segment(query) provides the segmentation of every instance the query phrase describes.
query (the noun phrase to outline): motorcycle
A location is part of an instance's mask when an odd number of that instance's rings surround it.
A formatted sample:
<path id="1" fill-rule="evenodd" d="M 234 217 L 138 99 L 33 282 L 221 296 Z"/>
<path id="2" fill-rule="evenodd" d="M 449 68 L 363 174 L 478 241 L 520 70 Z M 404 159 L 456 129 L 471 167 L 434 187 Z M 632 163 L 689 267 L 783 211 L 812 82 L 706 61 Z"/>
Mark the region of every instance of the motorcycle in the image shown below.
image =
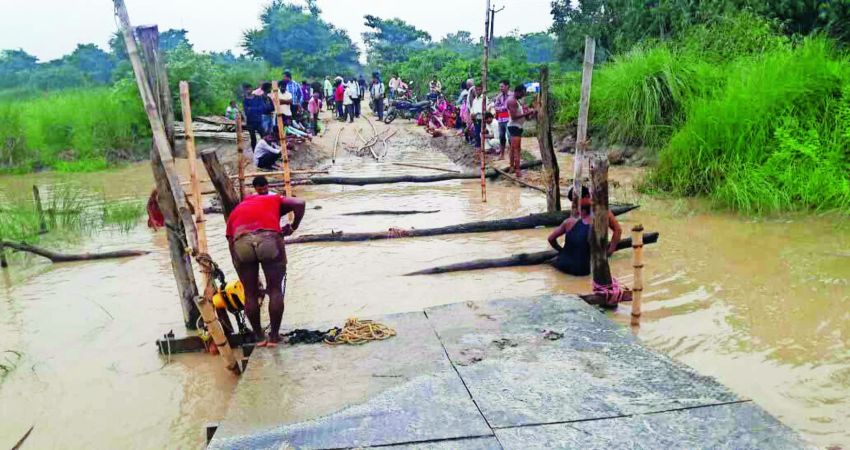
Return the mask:
<path id="1" fill-rule="evenodd" d="M 411 120 L 418 117 L 422 112 L 430 110 L 432 106 L 432 102 L 428 100 L 420 101 L 419 102 L 406 100 L 396 100 L 392 101 L 384 119 L 385 124 L 389 124 L 398 117 L 400 117 Z"/>

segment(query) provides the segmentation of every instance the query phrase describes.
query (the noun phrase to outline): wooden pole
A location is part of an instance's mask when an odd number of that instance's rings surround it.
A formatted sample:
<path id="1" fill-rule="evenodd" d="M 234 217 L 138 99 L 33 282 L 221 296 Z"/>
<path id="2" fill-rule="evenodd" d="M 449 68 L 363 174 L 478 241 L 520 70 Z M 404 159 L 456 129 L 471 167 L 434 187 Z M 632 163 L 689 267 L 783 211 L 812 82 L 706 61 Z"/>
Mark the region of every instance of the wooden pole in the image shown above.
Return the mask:
<path id="1" fill-rule="evenodd" d="M 229 215 L 239 203 L 240 199 L 235 188 L 231 180 L 233 177 L 228 176 L 218 158 L 218 153 L 214 150 L 208 150 L 201 153 L 201 158 L 212 183 L 215 187 L 217 193 L 222 203 L 222 211 L 224 215 L 225 221 L 229 218 Z"/>
<path id="2" fill-rule="evenodd" d="M 158 45 L 154 47 L 142 44 L 141 51 L 147 66 L 146 71 L 149 84 L 153 90 L 153 94 L 156 100 L 156 104 L 164 125 L 166 136 L 171 147 L 171 154 L 175 157 L 175 140 L 173 100 L 171 94 L 167 73 L 164 62 L 159 56 Z M 159 43 L 159 34 L 157 25 L 136 27 L 136 33 L 141 43 L 148 41 Z"/>
<path id="3" fill-rule="evenodd" d="M 559 168 L 553 145 L 551 127 L 551 112 L 549 92 L 549 68 L 545 65 L 541 67 L 540 76 L 540 91 L 539 100 L 540 104 L 537 117 L 538 127 L 538 140 L 541 156 L 544 166 L 543 180 L 546 188 L 547 202 L 547 212 L 561 211 L 560 197 L 559 176 Z"/>
<path id="4" fill-rule="evenodd" d="M 579 216 L 578 202 L 580 198 L 582 165 L 587 147 L 587 138 L 588 120 L 590 99 L 594 61 L 595 57 L 595 40 L 589 36 L 586 36 L 585 41 L 580 104 L 577 129 L 576 148 L 574 162 L 574 173 L 573 177 L 574 181 L 573 190 L 574 194 L 573 198 L 572 207 L 573 216 Z"/>
<path id="5" fill-rule="evenodd" d="M 40 193 L 37 185 L 33 185 L 32 189 L 35 206 L 37 212 L 39 223 L 39 232 L 43 234 L 47 232 L 47 225 L 40 197 Z"/>
<path id="6" fill-rule="evenodd" d="M 632 237 L 633 259 L 634 276 L 631 318 L 631 325 L 635 326 L 639 325 L 640 321 L 642 303 L 643 279 L 643 265 L 642 253 L 644 244 L 643 237 L 643 226 L 640 223 L 632 228 Z"/>
<path id="7" fill-rule="evenodd" d="M 245 168 L 244 151 L 244 142 L 242 118 L 241 112 L 237 115 L 236 124 L 237 136 L 236 140 L 237 144 L 237 163 L 238 167 L 237 171 L 238 175 L 238 193 L 240 201 L 245 198 L 245 177 L 244 172 Z"/>
<path id="8" fill-rule="evenodd" d="M 203 296 L 199 300 L 199 308 L 206 324 L 209 332 L 220 353 L 227 363 L 228 368 L 238 374 L 241 371 L 230 346 L 212 302 L 212 298 L 217 292 L 214 284 L 212 270 L 212 259 L 208 257 L 208 244 L 205 226 L 205 219 L 199 182 L 197 175 L 197 160 L 192 123 L 192 119 L 189 86 L 186 81 L 180 81 L 179 88 L 181 107 L 184 124 L 186 128 L 186 147 L 189 165 L 191 189 L 195 206 L 194 211 L 195 223 L 198 241 L 197 252 L 207 258 L 206 268 L 202 262 L 202 272 L 204 288 Z"/>
<path id="9" fill-rule="evenodd" d="M 172 270 L 175 280 L 186 327 L 191 330 L 197 329 L 200 312 L 197 306 L 197 299 L 199 295 L 191 258 L 186 252 L 186 231 L 172 193 L 170 185 L 157 148 L 155 144 L 150 149 L 151 166 L 157 189 L 157 203 L 164 216 Z M 147 31 L 139 34 L 139 44 L 146 60 L 144 65 L 147 81 L 167 80 L 166 75 L 153 72 L 165 72 L 165 67 L 159 61 L 159 33 Z M 155 98 L 157 111 L 167 110 L 173 116 L 171 93 L 168 82 L 160 82 L 158 94 Z M 170 145 L 173 149 L 173 120 L 170 126 L 165 121 L 165 131 Z M 169 148 L 168 153 L 174 155 Z M 162 106 L 166 101 L 168 106 Z"/>
<path id="10" fill-rule="evenodd" d="M 7 255 L 6 254 L 5 245 L 0 244 L 0 268 L 4 268 L 4 269 L 8 267 Z"/>
<path id="11" fill-rule="evenodd" d="M 486 183 L 486 179 L 485 175 L 486 169 L 486 129 L 484 121 L 484 116 L 487 110 L 486 105 L 487 82 L 489 65 L 490 39 L 490 25 L 492 14 L 490 0 L 486 0 L 485 21 L 485 31 L 483 36 L 484 50 L 482 78 L 482 96 L 481 101 L 482 105 L 481 130 L 480 162 L 480 178 L 482 198 L 482 202 L 487 202 Z"/>
<path id="12" fill-rule="evenodd" d="M 163 121 L 159 113 L 154 96 L 145 76 L 134 35 L 129 21 L 129 17 L 123 0 L 113 0 L 118 17 L 120 21 L 129 59 L 131 63 L 145 110 L 147 116 L 151 125 L 153 140 L 160 155 L 163 167 L 182 221 L 185 226 L 189 248 L 194 250 L 197 246 L 197 236 L 195 232 L 192 215 L 187 203 L 176 171 L 172 154 L 165 130 Z"/>
<path id="13" fill-rule="evenodd" d="M 160 157 L 173 197 L 186 231 L 188 243 L 185 253 L 196 254 L 198 249 L 198 240 L 191 214 L 177 174 L 162 120 L 150 87 L 145 76 L 129 17 L 123 0 L 113 0 L 116 14 L 119 19 L 129 59 L 131 63 L 147 116 L 150 123 L 154 142 Z M 228 369 L 237 374 L 241 372 L 238 364 L 225 336 L 211 300 L 213 286 L 208 282 L 203 296 L 198 299 L 198 308 Z M 205 271 L 210 269 L 209 257 L 204 252 L 196 256 L 204 259 Z"/>
<path id="14" fill-rule="evenodd" d="M 284 179 L 284 189 L 286 197 L 292 197 L 291 177 L 290 170 L 290 165 L 286 139 L 286 133 L 281 112 L 279 87 L 277 81 L 273 81 L 272 89 L 273 93 L 273 98 L 278 129 L 278 134 L 280 142 L 283 161 Z"/>
<path id="15" fill-rule="evenodd" d="M 610 286 L 612 282 L 607 252 L 608 246 L 608 215 L 609 211 L 608 196 L 608 158 L 602 155 L 594 154 L 589 161 L 591 178 L 592 214 L 592 229 L 590 246 L 591 254 L 591 265 L 593 281 L 599 286 Z"/>

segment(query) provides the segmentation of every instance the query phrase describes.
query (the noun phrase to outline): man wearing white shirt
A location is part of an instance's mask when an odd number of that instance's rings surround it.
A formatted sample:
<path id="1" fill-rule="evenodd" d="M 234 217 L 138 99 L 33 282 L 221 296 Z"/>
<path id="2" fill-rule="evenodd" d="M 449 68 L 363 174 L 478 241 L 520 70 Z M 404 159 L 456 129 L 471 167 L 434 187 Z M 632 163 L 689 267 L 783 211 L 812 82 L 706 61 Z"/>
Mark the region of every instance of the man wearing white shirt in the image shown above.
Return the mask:
<path id="1" fill-rule="evenodd" d="M 253 161 L 255 166 L 260 169 L 272 170 L 275 168 L 274 165 L 281 157 L 281 150 L 274 141 L 274 136 L 271 134 L 267 134 L 263 139 L 258 142 L 254 150 Z"/>

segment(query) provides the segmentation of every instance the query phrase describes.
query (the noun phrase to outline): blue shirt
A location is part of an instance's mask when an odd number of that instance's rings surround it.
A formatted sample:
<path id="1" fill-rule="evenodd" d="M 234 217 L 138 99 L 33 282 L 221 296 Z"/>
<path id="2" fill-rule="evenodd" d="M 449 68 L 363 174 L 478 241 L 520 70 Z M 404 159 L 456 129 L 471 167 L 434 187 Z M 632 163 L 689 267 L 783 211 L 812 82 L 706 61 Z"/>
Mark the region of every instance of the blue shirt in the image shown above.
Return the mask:
<path id="1" fill-rule="evenodd" d="M 292 105 L 301 105 L 303 99 L 302 97 L 302 93 L 300 85 L 291 80 L 285 85 L 285 90 L 292 95 Z"/>

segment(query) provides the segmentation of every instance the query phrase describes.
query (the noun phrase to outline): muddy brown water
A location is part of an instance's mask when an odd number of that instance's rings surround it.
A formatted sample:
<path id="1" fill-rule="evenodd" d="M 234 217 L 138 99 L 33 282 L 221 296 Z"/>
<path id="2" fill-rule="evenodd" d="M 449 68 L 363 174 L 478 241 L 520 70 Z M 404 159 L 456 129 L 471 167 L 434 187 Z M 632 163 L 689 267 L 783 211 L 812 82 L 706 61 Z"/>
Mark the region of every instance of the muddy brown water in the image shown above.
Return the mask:
<path id="1" fill-rule="evenodd" d="M 850 226 L 846 218 L 808 215 L 766 219 L 749 219 L 712 211 L 700 201 L 640 197 L 627 187 L 641 171 L 614 167 L 612 177 L 627 186 L 613 191 L 615 199 L 641 202 L 642 208 L 621 218 L 626 229 L 637 223 L 662 233 L 659 244 L 646 247 L 646 282 L 644 312 L 637 336 L 649 346 L 718 379 L 743 397 L 751 398 L 819 447 L 850 444 Z M 202 354 L 159 357 L 153 341 L 163 333 L 182 326 L 163 233 L 152 233 L 141 224 L 128 233 L 98 233 L 67 250 L 154 249 L 151 255 L 131 259 L 55 265 L 36 258 L 16 259 L 12 269 L 0 275 L 0 350 L 16 350 L 24 355 L 0 384 L 0 447 L 8 448 L 33 424 L 28 448 L 200 448 L 205 424 L 222 418 L 236 380 L 223 369 L 218 358 Z M 545 249 L 547 230 L 446 236 L 343 244 L 291 245 L 285 325 L 407 311 L 453 302 L 588 291 L 590 280 L 565 276 L 545 266 L 402 278 L 404 273 L 436 265 Z M 479 183 L 467 180 L 427 184 L 298 187 L 296 192 L 319 210 L 309 208 L 300 233 L 383 230 L 392 227 L 432 227 L 474 220 L 513 217 L 545 209 L 543 195 L 502 182 L 488 183 L 488 203 L 481 203 Z M 66 176 L 51 174 L 0 177 L 0 189 L 26 192 L 32 183 L 70 182 L 118 198 L 144 198 L 152 185 L 148 163 L 101 173 Z M 433 171 L 390 165 L 395 160 L 457 169 L 442 153 L 402 136 L 382 163 L 341 153 L 331 174 L 358 176 L 393 173 L 429 174 Z M 208 223 L 211 251 L 231 278 L 235 276 L 228 259 L 221 215 L 212 215 Z M 340 214 L 370 209 L 439 209 L 440 213 L 414 216 L 344 216 Z M 614 256 L 611 271 L 626 283 L 632 282 L 629 252 Z M 630 307 L 608 314 L 627 326 Z"/>

